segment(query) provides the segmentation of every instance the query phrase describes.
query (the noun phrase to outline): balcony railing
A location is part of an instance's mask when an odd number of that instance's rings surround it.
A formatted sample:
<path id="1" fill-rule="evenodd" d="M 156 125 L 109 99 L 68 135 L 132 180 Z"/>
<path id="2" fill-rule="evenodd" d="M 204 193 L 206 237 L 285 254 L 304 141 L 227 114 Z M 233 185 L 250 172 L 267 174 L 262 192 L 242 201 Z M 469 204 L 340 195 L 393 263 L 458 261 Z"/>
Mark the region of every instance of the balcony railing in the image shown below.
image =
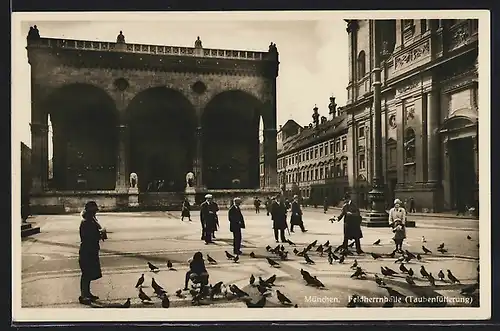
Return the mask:
<path id="1" fill-rule="evenodd" d="M 237 50 L 212 49 L 188 47 L 151 45 L 143 44 L 124 44 L 112 42 L 98 41 L 89 41 L 65 39 L 45 38 L 41 38 L 37 40 L 29 41 L 29 45 L 40 47 L 98 51 L 110 51 L 145 54 L 203 57 L 232 59 L 253 60 L 259 61 L 266 59 L 267 52 L 261 52 Z"/>

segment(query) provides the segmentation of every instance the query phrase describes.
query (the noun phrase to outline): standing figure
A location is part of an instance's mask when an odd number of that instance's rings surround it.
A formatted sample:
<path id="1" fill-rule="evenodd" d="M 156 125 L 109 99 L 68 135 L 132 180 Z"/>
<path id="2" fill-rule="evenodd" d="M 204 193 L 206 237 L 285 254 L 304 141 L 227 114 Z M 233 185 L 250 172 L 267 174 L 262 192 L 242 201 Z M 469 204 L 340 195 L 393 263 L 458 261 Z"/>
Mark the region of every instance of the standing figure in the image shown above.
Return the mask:
<path id="1" fill-rule="evenodd" d="M 355 239 L 356 250 L 358 254 L 364 253 L 361 248 L 360 239 L 363 237 L 361 229 L 361 222 L 362 218 L 360 212 L 358 208 L 351 199 L 349 193 L 347 193 L 344 198 L 344 204 L 340 215 L 337 220 L 340 221 L 343 217 L 344 221 L 344 232 L 343 230 L 344 237 L 342 247 L 347 250 L 348 240 Z"/>
<path id="2" fill-rule="evenodd" d="M 187 198 L 186 197 L 182 204 L 181 219 L 182 222 L 184 218 L 184 217 L 188 217 L 188 219 L 191 223 L 192 220 L 190 218 L 190 209 L 191 207 L 189 202 Z"/>
<path id="3" fill-rule="evenodd" d="M 218 219 L 217 218 L 217 213 L 219 209 L 217 204 L 213 201 L 213 197 L 210 193 L 205 196 L 206 201 L 203 202 L 200 206 L 200 217 L 202 228 L 202 240 L 205 240 L 205 244 L 209 244 L 213 243 L 212 236 L 217 226 Z"/>
<path id="4" fill-rule="evenodd" d="M 325 197 L 324 200 L 323 204 L 324 214 L 326 214 L 328 210 L 328 197 Z"/>
<path id="5" fill-rule="evenodd" d="M 270 216 L 272 202 L 270 198 L 271 197 L 267 197 L 265 203 L 265 205 L 267 216 Z"/>
<path id="6" fill-rule="evenodd" d="M 259 213 L 260 213 L 260 208 L 261 202 L 259 198 L 257 197 L 255 197 L 254 200 L 254 205 L 256 214 Z"/>
<path id="7" fill-rule="evenodd" d="M 294 225 L 298 225 L 303 233 L 308 231 L 304 228 L 303 221 L 303 213 L 300 206 L 299 201 L 298 195 L 294 195 L 293 201 L 291 205 L 290 232 L 294 233 Z"/>
<path id="8" fill-rule="evenodd" d="M 282 244 L 283 243 L 287 242 L 285 235 L 285 229 L 287 228 L 286 215 L 287 210 L 285 204 L 283 200 L 278 201 L 278 197 L 274 197 L 271 207 L 271 216 L 273 223 L 274 235 L 276 242 L 279 242 L 278 233 L 279 233 Z"/>
<path id="9" fill-rule="evenodd" d="M 409 207 L 409 213 L 415 213 L 416 211 L 415 205 L 415 201 L 413 197 L 410 198 Z"/>
<path id="10" fill-rule="evenodd" d="M 79 298 L 80 303 L 85 304 L 89 304 L 93 301 L 97 300 L 99 298 L 90 292 L 90 285 L 91 281 L 99 279 L 102 277 L 99 255 L 100 246 L 99 242 L 102 238 L 101 232 L 102 228 L 98 222 L 95 216 L 98 210 L 97 204 L 93 200 L 86 203 L 84 210 L 81 214 L 83 220 L 81 221 L 79 230 L 81 243 L 80 242 L 79 257 L 79 264 L 81 271 L 81 275 L 80 286 L 81 294 Z"/>
<path id="11" fill-rule="evenodd" d="M 237 255 L 242 255 L 241 248 L 242 234 L 241 229 L 245 229 L 245 224 L 243 215 L 240 208 L 241 203 L 241 199 L 237 197 L 233 199 L 234 203 L 230 208 L 228 212 L 228 218 L 230 225 L 230 230 L 233 234 L 233 253 Z"/>
<path id="12" fill-rule="evenodd" d="M 401 200 L 395 199 L 394 203 L 394 207 L 390 209 L 389 214 L 389 218 L 388 220 L 390 225 L 393 229 L 394 235 L 393 239 L 396 245 L 395 250 L 397 252 L 402 252 L 402 246 L 403 242 L 406 237 L 405 222 L 406 224 L 406 212 L 402 205 Z"/>

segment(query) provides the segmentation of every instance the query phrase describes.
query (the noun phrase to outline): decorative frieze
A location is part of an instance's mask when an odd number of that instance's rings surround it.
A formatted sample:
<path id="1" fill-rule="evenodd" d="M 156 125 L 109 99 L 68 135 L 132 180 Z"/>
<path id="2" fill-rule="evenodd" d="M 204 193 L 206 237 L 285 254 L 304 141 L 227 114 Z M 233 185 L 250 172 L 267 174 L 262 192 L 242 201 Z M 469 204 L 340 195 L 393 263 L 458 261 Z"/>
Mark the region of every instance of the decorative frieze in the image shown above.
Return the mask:
<path id="1" fill-rule="evenodd" d="M 421 86 L 421 81 L 417 79 L 412 81 L 411 81 L 406 85 L 402 87 L 396 89 L 396 95 L 403 94 L 410 91 L 414 90 L 419 87 Z"/>
<path id="2" fill-rule="evenodd" d="M 395 71 L 407 66 L 413 62 L 429 54 L 430 54 L 430 42 L 428 39 L 426 42 L 400 55 L 395 58 L 394 63 Z"/>

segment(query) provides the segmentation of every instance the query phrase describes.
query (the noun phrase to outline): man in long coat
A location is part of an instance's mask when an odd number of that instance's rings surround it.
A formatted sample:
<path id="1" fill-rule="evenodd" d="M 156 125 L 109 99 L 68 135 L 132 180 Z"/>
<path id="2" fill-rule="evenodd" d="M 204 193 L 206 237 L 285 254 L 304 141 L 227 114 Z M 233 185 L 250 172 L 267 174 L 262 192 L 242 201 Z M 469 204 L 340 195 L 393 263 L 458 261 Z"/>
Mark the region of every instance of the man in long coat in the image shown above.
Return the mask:
<path id="1" fill-rule="evenodd" d="M 348 240 L 355 240 L 355 244 L 357 253 L 360 254 L 364 253 L 361 248 L 360 239 L 363 237 L 361 229 L 361 223 L 362 217 L 361 217 L 359 209 L 351 199 L 350 194 L 346 194 L 344 200 L 345 202 L 342 208 L 341 214 L 339 216 L 337 220 L 340 221 L 343 217 L 344 221 L 344 237 L 342 247 L 347 250 Z"/>
<path id="2" fill-rule="evenodd" d="M 291 227 L 290 228 L 290 232 L 294 232 L 294 229 L 293 231 L 295 225 L 299 226 L 302 232 L 306 232 L 308 231 L 304 228 L 303 219 L 303 215 L 299 202 L 298 196 L 296 195 L 295 195 L 292 202 L 291 207 L 291 214 L 290 223 Z"/>
<path id="3" fill-rule="evenodd" d="M 233 234 L 233 253 L 237 255 L 242 255 L 241 248 L 242 234 L 241 229 L 245 229 L 245 224 L 243 215 L 240 208 L 241 200 L 240 198 L 234 198 L 234 203 L 230 208 L 228 212 L 228 217 L 230 224 L 230 230 Z"/>
<path id="4" fill-rule="evenodd" d="M 274 234 L 276 242 L 280 242 L 279 241 L 278 233 L 281 238 L 281 242 L 283 243 L 287 242 L 285 235 L 285 229 L 287 229 L 286 217 L 287 209 L 284 200 L 278 200 L 279 197 L 274 197 L 271 206 L 271 219 L 273 220 L 273 224 Z"/>
<path id="5" fill-rule="evenodd" d="M 206 201 L 203 202 L 200 206 L 200 217 L 202 228 L 202 240 L 205 240 L 205 243 L 208 244 L 213 243 L 212 238 L 213 233 L 216 228 L 217 224 L 217 213 L 219 210 L 218 205 L 213 201 L 213 197 L 210 193 L 205 196 Z"/>

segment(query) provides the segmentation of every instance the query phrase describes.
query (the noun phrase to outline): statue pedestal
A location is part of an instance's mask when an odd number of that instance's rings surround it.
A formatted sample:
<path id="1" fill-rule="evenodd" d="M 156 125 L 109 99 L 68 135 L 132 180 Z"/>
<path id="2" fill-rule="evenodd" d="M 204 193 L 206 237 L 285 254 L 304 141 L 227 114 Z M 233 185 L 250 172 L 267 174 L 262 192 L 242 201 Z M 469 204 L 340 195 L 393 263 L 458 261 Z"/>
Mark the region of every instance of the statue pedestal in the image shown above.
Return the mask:
<path id="1" fill-rule="evenodd" d="M 128 206 L 131 207 L 138 207 L 139 205 L 139 192 L 138 188 L 129 188 L 128 193 L 129 194 L 128 201 Z"/>
<path id="2" fill-rule="evenodd" d="M 196 190 L 194 187 L 186 187 L 185 192 L 185 196 L 188 200 L 191 205 L 193 205 L 195 204 Z"/>

